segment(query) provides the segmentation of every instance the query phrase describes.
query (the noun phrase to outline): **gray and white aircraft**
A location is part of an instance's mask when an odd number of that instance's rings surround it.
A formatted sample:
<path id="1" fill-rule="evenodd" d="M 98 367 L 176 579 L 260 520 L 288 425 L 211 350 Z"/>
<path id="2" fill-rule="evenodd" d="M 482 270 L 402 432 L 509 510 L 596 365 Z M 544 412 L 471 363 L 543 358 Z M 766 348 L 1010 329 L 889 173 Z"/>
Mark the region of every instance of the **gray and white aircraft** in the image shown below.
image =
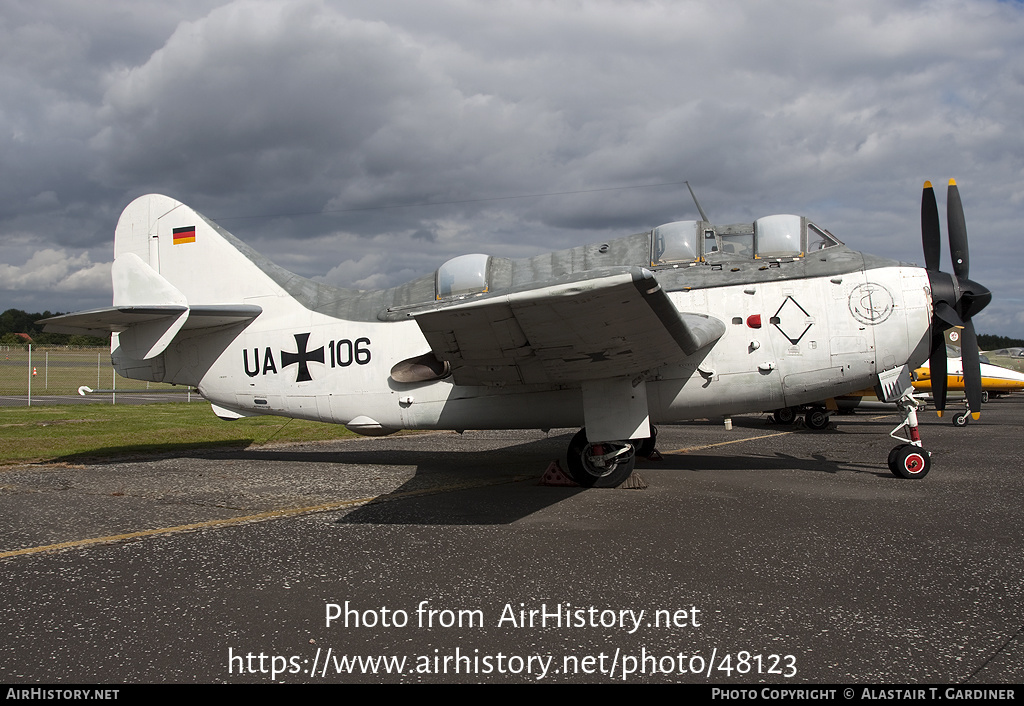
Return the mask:
<path id="1" fill-rule="evenodd" d="M 873 386 L 900 405 L 909 437 L 888 455 L 891 472 L 906 478 L 924 477 L 931 464 L 919 438 L 908 372 L 927 359 L 949 324 L 974 331 L 969 318 L 989 301 L 989 291 L 966 278 L 966 233 L 955 185 L 950 183 L 950 239 L 962 260 L 954 276 L 938 272 L 938 221 L 930 184 L 926 184 L 923 217 L 927 269 L 852 251 L 822 227 L 794 215 L 767 216 L 750 224 L 715 226 L 706 220 L 673 222 L 636 235 L 517 260 L 470 253 L 447 261 L 432 274 L 394 288 L 375 291 L 339 290 L 281 269 L 190 207 L 161 194 L 139 197 L 125 209 L 116 227 L 112 307 L 47 319 L 46 331 L 110 334 L 113 364 L 123 377 L 196 386 L 222 419 L 269 414 L 340 423 L 361 434 L 378 435 L 401 429 L 474 429 L 583 427 L 567 447 L 569 474 L 583 486 L 616 486 L 630 475 L 636 456 L 654 449 L 654 424 L 794 406 Z"/>

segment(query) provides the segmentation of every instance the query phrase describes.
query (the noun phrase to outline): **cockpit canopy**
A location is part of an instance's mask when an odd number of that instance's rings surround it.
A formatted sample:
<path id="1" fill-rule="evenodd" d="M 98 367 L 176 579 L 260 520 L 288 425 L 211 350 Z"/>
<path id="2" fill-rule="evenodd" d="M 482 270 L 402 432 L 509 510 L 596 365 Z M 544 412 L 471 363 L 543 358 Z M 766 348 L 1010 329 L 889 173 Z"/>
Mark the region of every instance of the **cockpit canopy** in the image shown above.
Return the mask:
<path id="1" fill-rule="evenodd" d="M 774 215 L 757 219 L 753 224 L 715 226 L 703 221 L 681 221 L 665 224 L 655 228 L 652 234 L 651 266 L 688 264 L 709 261 L 719 261 L 743 259 L 766 259 L 803 257 L 807 253 L 841 245 L 840 241 L 823 229 L 801 217 L 793 215 Z"/>
<path id="2" fill-rule="evenodd" d="M 796 215 L 776 215 L 761 218 L 752 223 L 718 226 L 702 221 L 681 221 L 664 224 L 646 233 L 639 233 L 599 245 L 579 246 L 522 260 L 513 260 L 476 253 L 453 257 L 438 268 L 433 277 L 434 301 L 446 301 L 470 298 L 530 282 L 553 280 L 568 274 L 606 266 L 678 267 L 706 264 L 721 268 L 721 263 L 737 263 L 744 260 L 783 261 L 796 260 L 810 253 L 842 245 L 831 234 Z M 417 293 L 409 301 L 422 301 Z"/>
<path id="3" fill-rule="evenodd" d="M 489 272 L 490 256 L 483 254 L 468 254 L 453 258 L 444 263 L 436 272 L 436 300 L 463 295 L 483 293 L 487 292 L 489 287 Z"/>

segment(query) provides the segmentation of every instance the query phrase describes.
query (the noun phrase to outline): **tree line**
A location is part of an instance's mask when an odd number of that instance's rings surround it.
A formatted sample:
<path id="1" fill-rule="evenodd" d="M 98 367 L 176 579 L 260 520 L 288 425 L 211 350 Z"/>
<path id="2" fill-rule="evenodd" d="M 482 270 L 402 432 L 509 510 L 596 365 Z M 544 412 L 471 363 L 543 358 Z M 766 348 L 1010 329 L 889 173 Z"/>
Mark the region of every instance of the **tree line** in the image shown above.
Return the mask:
<path id="1" fill-rule="evenodd" d="M 977 338 L 980 350 L 989 351 L 1003 348 L 1018 347 L 1024 347 L 1024 339 L 1011 338 L 1003 336 L 983 334 L 979 334 Z"/>
<path id="2" fill-rule="evenodd" d="M 103 346 L 109 344 L 109 338 L 102 338 L 91 336 L 52 333 L 44 332 L 41 326 L 35 321 L 59 315 L 63 312 L 45 312 L 29 313 L 16 309 L 9 309 L 0 314 L 0 345 L 12 346 L 17 345 L 25 345 L 29 342 L 17 334 L 27 334 L 35 345 L 58 345 Z"/>

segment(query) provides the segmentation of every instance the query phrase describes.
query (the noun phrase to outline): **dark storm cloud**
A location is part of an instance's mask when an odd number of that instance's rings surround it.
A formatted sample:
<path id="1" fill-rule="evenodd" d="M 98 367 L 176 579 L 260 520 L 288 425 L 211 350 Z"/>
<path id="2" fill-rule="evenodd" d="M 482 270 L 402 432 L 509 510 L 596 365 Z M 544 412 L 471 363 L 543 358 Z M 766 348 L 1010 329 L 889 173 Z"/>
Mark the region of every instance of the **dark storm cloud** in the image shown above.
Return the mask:
<path id="1" fill-rule="evenodd" d="M 471 251 L 518 256 L 636 231 L 696 214 L 682 186 L 606 191 L 599 189 L 691 181 L 714 220 L 733 223 L 775 212 L 801 212 L 823 222 L 854 247 L 905 260 L 919 260 L 918 200 L 921 181 L 958 177 L 973 237 L 972 276 L 994 288 L 996 299 L 978 323 L 1024 336 L 1018 280 L 1005 265 L 1023 209 L 1024 15 L 1020 4 L 983 1 L 824 3 L 584 2 L 254 2 L 226 3 L 13 3 L 0 21 L 1 107 L 0 256 L 12 295 L 44 301 L 31 282 L 61 282 L 101 304 L 104 295 L 91 284 L 109 260 L 110 233 L 123 204 L 146 191 L 163 191 L 202 210 L 286 267 L 339 284 L 365 287 L 391 284 L 428 271 L 453 255 Z"/>

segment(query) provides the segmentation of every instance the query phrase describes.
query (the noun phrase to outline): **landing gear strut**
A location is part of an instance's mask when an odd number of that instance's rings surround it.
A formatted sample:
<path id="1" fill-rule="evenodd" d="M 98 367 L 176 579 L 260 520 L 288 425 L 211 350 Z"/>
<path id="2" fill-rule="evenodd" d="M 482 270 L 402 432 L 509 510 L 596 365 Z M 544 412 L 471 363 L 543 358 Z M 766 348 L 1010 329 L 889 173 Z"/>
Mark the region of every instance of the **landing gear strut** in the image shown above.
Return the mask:
<path id="1" fill-rule="evenodd" d="M 585 429 L 581 429 L 570 442 L 567 454 L 567 467 L 570 475 L 575 482 L 584 487 L 617 487 L 630 477 L 635 464 L 636 452 L 633 444 L 627 441 L 590 443 L 587 438 Z"/>
<path id="2" fill-rule="evenodd" d="M 923 478 L 930 471 L 930 453 L 923 449 L 918 427 L 917 410 L 924 405 L 913 397 L 911 388 L 896 403 L 899 410 L 904 416 L 904 421 L 891 432 L 890 436 L 900 441 L 904 442 L 891 450 L 888 457 L 888 465 L 891 472 L 898 477 L 908 479 L 916 479 Z M 904 438 L 896 434 L 906 426 L 909 438 Z"/>
<path id="3" fill-rule="evenodd" d="M 961 427 L 966 427 L 972 417 L 968 401 L 964 399 L 965 407 L 964 412 L 954 414 L 952 422 L 954 426 Z"/>

